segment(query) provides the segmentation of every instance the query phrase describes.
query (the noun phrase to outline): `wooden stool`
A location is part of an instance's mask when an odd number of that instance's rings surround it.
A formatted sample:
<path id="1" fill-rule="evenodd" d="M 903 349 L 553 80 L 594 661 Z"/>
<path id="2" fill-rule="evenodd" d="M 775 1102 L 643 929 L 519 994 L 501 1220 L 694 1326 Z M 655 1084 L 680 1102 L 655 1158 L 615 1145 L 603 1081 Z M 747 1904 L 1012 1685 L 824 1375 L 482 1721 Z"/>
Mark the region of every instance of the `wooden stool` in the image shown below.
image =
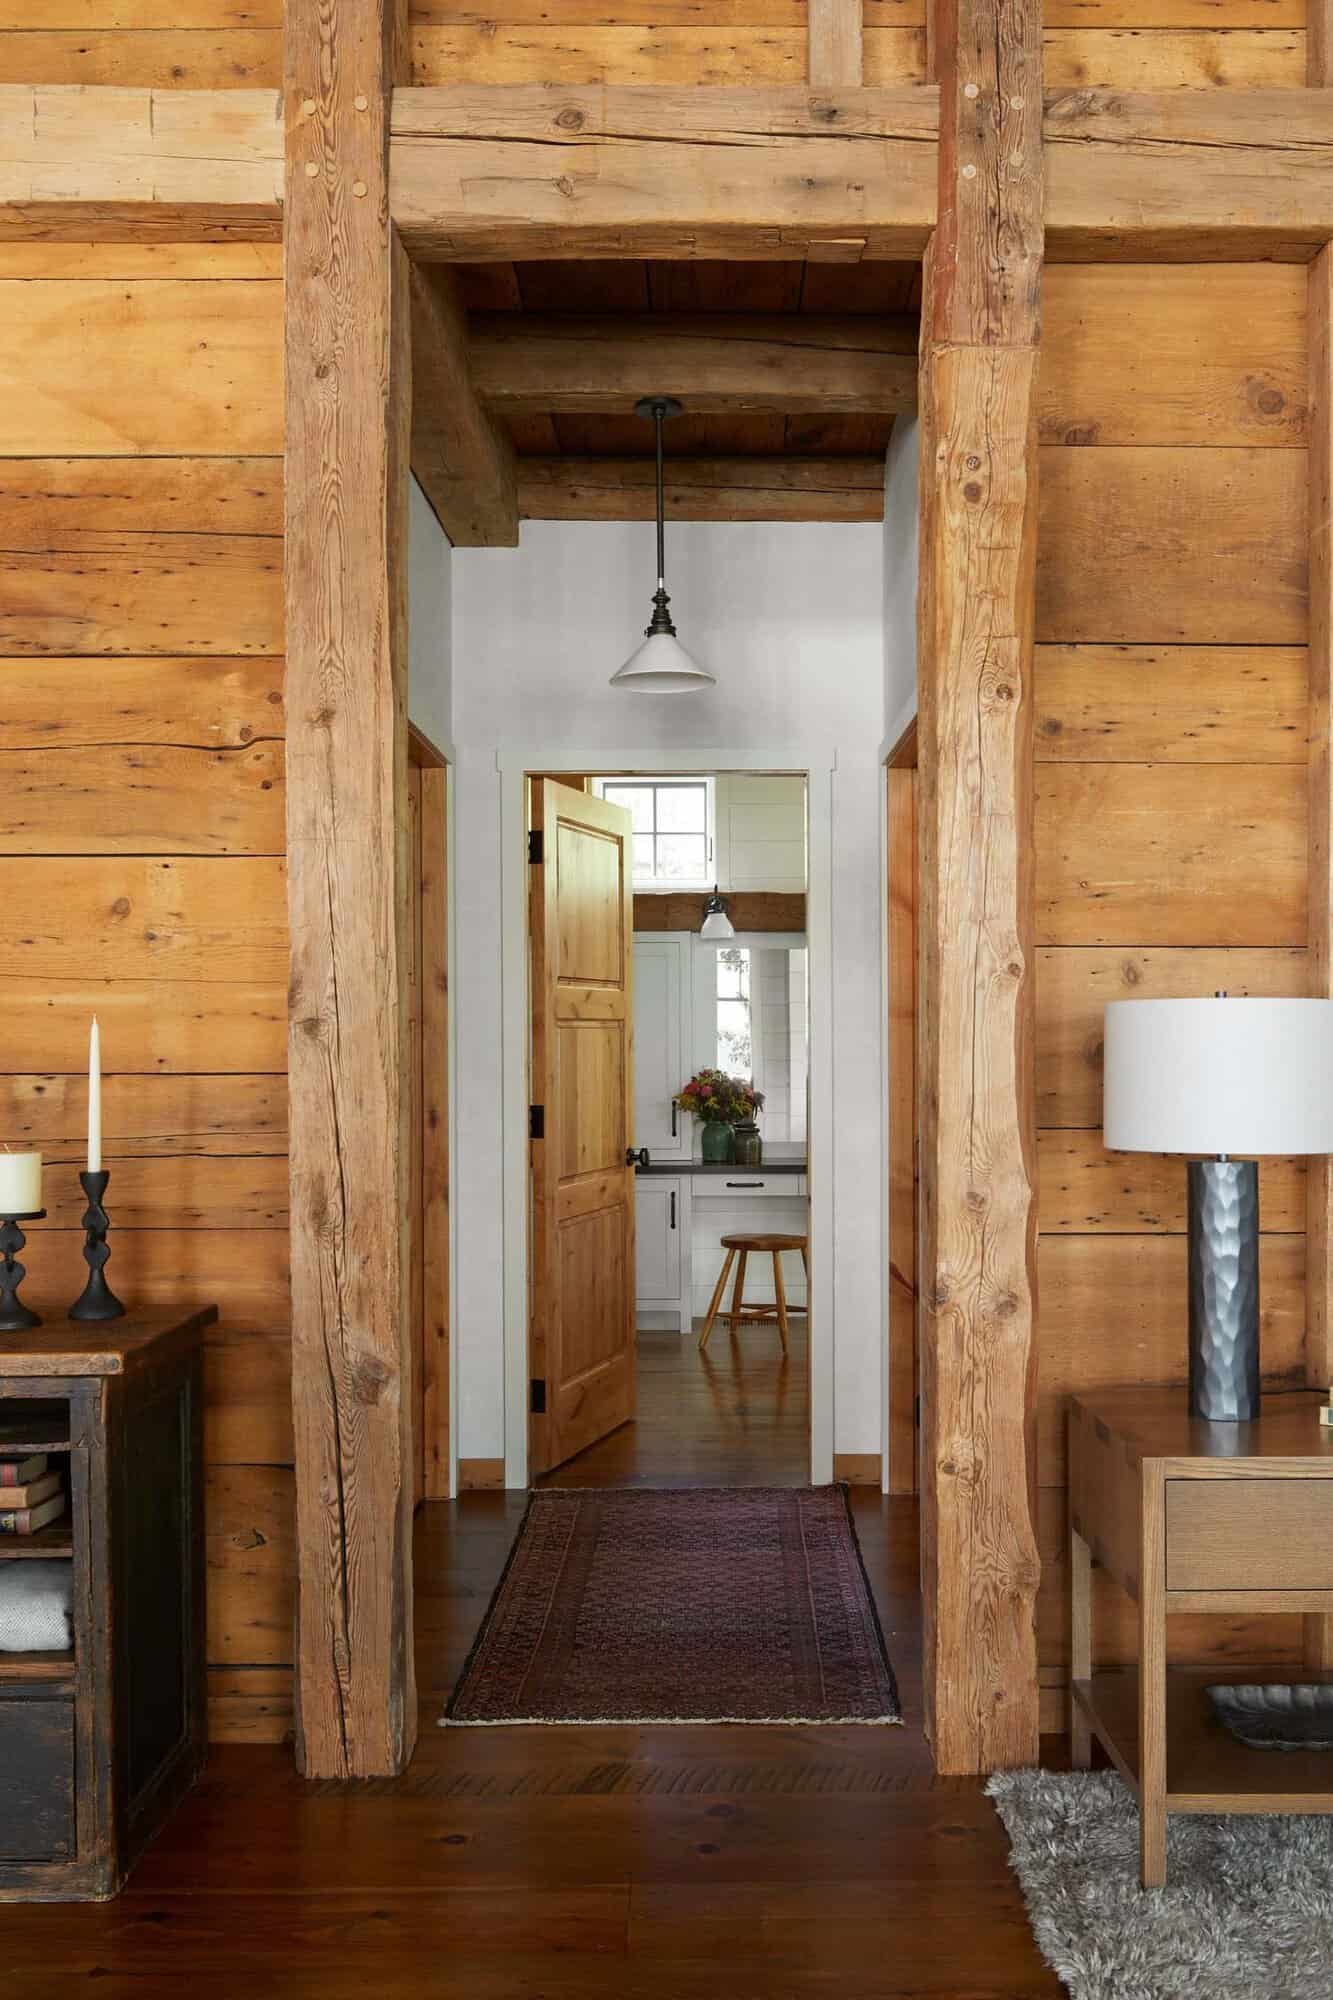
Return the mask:
<path id="1" fill-rule="evenodd" d="M 800 1250 L 808 1282 L 809 1277 L 808 1238 L 802 1235 L 764 1233 L 727 1235 L 720 1238 L 726 1257 L 714 1290 L 699 1341 L 699 1350 L 705 1349 L 723 1297 L 728 1277 L 739 1256 L 728 1319 L 729 1328 L 733 1334 L 744 1324 L 778 1324 L 784 1353 L 788 1350 L 789 1314 L 809 1312 L 807 1307 L 788 1307 L 781 1266 L 781 1252 L 789 1250 Z M 770 1252 L 772 1256 L 776 1302 L 774 1306 L 745 1306 L 743 1299 L 744 1281 L 750 1252 Z"/>

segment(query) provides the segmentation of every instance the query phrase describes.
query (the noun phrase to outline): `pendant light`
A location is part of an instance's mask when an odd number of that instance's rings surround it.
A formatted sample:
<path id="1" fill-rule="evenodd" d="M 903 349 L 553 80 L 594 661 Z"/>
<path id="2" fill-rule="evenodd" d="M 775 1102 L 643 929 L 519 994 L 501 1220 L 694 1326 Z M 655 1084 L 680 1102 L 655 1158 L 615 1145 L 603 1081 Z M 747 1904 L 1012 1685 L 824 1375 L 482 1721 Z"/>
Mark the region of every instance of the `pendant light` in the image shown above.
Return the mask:
<path id="1" fill-rule="evenodd" d="M 728 940 L 734 937 L 735 930 L 727 912 L 726 902 L 720 895 L 717 884 L 705 904 L 699 937 L 706 941 Z"/>
<path id="2" fill-rule="evenodd" d="M 680 644 L 668 610 L 669 599 L 664 582 L 664 507 L 663 422 L 679 414 L 682 405 L 672 397 L 660 396 L 642 399 L 635 405 L 635 414 L 654 419 L 656 430 L 657 589 L 653 597 L 654 611 L 643 642 L 611 678 L 610 685 L 648 692 L 682 692 L 716 684 L 716 677 L 694 660 Z"/>

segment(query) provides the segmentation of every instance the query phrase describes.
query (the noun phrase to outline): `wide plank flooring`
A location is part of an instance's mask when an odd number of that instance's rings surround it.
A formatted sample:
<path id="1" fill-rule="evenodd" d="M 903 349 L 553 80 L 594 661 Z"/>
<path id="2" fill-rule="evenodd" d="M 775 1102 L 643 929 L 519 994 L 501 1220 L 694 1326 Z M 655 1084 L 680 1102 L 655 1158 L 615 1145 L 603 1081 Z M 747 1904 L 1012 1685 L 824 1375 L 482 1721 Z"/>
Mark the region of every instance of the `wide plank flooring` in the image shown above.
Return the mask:
<path id="1" fill-rule="evenodd" d="M 300 1780 L 287 1748 L 225 1745 L 115 1904 L 0 1909 L 0 1962 L 15 2000 L 63 2000 L 83 1990 L 101 2000 L 409 2000 L 908 2000 L 1056 2000 L 1062 1990 L 1033 1946 L 997 1817 L 976 1781 L 936 1779 L 921 1731 L 916 1505 L 861 1489 L 852 1496 L 858 1535 L 903 1697 L 906 1727 L 586 1727 L 441 1729 L 436 1724 L 488 1605 L 525 1505 L 525 1495 L 477 1493 L 420 1510 L 416 1540 L 420 1747 L 404 1778 L 346 1787 Z M 616 1483 L 793 1483 L 805 1477 L 804 1353 L 782 1387 L 749 1331 L 731 1353 L 725 1340 L 687 1393 L 691 1343 L 648 1335 L 643 1420 L 555 1475 L 569 1483 L 620 1467 Z M 682 1421 L 712 1402 L 715 1430 Z"/>
<path id="2" fill-rule="evenodd" d="M 798 1485 L 809 1479 L 808 1341 L 803 1321 L 792 1322 L 788 1355 L 783 1355 L 776 1326 L 750 1325 L 732 1336 L 719 1320 L 702 1354 L 695 1335 L 641 1329 L 637 1337 L 638 1421 L 623 1426 L 538 1482 L 552 1486 L 650 1485 L 663 1486 Z"/>

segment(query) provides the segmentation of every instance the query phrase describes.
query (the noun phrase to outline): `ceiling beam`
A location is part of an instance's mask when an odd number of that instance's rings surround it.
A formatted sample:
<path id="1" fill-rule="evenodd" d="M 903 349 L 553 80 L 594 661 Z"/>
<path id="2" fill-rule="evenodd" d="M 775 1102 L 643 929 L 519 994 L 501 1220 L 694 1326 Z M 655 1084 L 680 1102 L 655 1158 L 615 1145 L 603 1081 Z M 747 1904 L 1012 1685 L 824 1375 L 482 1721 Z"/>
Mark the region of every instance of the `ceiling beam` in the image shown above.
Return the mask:
<path id="1" fill-rule="evenodd" d="M 934 220 L 937 92 L 915 87 L 813 94 L 806 88 L 535 87 L 412 87 L 395 95 L 392 206 L 395 221 L 412 254 L 437 258 L 649 255 L 762 258 L 801 257 L 812 243 L 832 241 L 881 259 L 919 256 Z"/>
<path id="2" fill-rule="evenodd" d="M 466 315 L 458 299 L 453 273 L 441 267 L 413 266 L 410 275 L 413 371 L 411 460 L 413 471 L 451 542 L 456 546 L 514 546 L 519 541 L 514 446 L 480 402 L 471 369 Z"/>
<path id="3" fill-rule="evenodd" d="M 804 521 L 869 522 L 883 520 L 884 459 L 878 456 L 842 459 L 747 458 L 667 460 L 665 487 L 667 517 L 683 521 Z M 519 511 L 522 518 L 591 521 L 651 521 L 655 515 L 655 469 L 651 460 L 564 458 L 518 460 Z"/>
<path id="4" fill-rule="evenodd" d="M 916 408 L 918 323 L 915 316 L 693 315 L 639 315 L 619 317 L 474 313 L 470 321 L 472 374 L 479 396 L 501 415 L 577 412 L 625 414 L 644 393 L 676 395 L 694 415 L 725 413 L 896 415 Z"/>
<path id="5" fill-rule="evenodd" d="M 930 85 L 814 92 L 796 87 L 703 90 L 641 86 L 413 87 L 394 93 L 391 193 L 394 217 L 414 255 L 438 259 L 650 256 L 767 259 L 818 255 L 835 243 L 840 255 L 899 260 L 921 255 L 935 221 L 939 90 Z M 1048 253 L 1076 259 L 1312 257 L 1333 231 L 1333 90 L 1127 92 L 1089 89 L 1053 94 L 1045 104 Z"/>

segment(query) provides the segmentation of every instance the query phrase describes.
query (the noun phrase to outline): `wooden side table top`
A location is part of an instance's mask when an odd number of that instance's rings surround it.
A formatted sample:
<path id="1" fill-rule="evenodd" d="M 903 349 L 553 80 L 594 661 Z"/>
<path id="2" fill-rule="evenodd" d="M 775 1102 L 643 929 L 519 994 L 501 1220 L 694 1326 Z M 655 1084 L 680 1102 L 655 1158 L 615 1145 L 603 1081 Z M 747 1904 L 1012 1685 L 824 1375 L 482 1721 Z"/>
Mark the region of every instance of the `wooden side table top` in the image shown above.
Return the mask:
<path id="1" fill-rule="evenodd" d="M 118 1320 L 91 1324 L 64 1320 L 48 1320 L 39 1327 L 14 1334 L 0 1334 L 0 1378 L 126 1376 L 169 1345 L 190 1343 L 219 1318 L 217 1306 L 209 1304 L 183 1312 L 180 1308 L 154 1309 L 131 1313 Z"/>
<path id="2" fill-rule="evenodd" d="M 1327 1399 L 1319 1391 L 1265 1392 L 1258 1419 L 1248 1423 L 1210 1423 L 1190 1416 L 1184 1387 L 1112 1389 L 1075 1395 L 1070 1400 L 1071 1416 L 1115 1437 L 1130 1464 L 1139 1465 L 1146 1459 L 1171 1461 L 1173 1477 L 1237 1476 L 1242 1471 L 1237 1461 L 1260 1462 L 1268 1476 L 1333 1476 L 1333 1430 L 1320 1425 L 1318 1412 Z M 1305 1461 L 1295 1468 L 1283 1465 L 1290 1460 Z"/>

